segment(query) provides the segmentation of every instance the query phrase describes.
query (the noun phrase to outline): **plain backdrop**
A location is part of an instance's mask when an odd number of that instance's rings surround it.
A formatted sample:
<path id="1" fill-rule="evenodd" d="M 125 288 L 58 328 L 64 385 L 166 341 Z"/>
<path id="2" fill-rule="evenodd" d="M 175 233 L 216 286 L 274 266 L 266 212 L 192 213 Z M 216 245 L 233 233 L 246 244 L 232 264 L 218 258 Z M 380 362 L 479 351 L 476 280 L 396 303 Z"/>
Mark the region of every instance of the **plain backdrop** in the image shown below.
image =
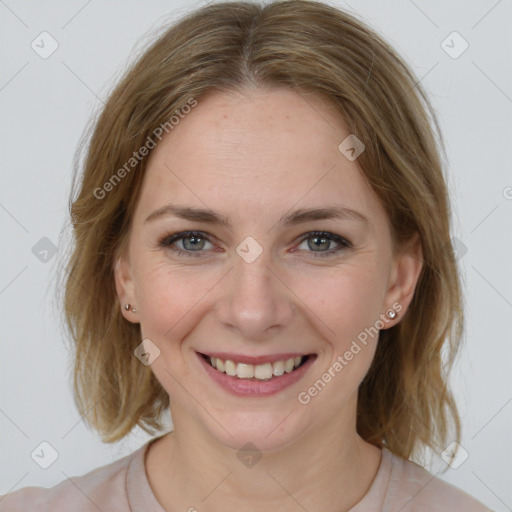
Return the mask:
<path id="1" fill-rule="evenodd" d="M 0 0 L 0 105 L 1 177 L 0 202 L 1 248 L 0 305 L 2 328 L 0 363 L 0 495 L 28 485 L 52 486 L 68 477 L 78 476 L 130 453 L 150 438 L 139 430 L 118 444 L 106 445 L 85 426 L 72 401 L 70 382 L 71 359 L 62 339 L 59 307 L 53 296 L 56 267 L 61 249 L 59 236 L 66 219 L 73 158 L 77 144 L 92 114 L 100 108 L 113 84 L 137 50 L 145 46 L 157 29 L 206 2 L 164 1 L 70 1 Z M 512 340 L 509 327 L 512 316 L 512 172 L 512 1 L 353 0 L 331 3 L 347 10 L 377 29 L 404 57 L 425 87 L 438 114 L 448 153 L 449 185 L 453 201 L 453 227 L 466 294 L 466 331 L 463 351 L 455 366 L 451 381 L 463 418 L 463 446 L 470 456 L 456 469 L 451 468 L 440 477 L 469 492 L 497 512 L 512 510 Z M 36 464 L 30 454 L 45 441 L 57 451 L 58 457 L 47 470 Z M 52 45 L 59 44 L 50 56 L 40 54 L 53 49 Z"/>

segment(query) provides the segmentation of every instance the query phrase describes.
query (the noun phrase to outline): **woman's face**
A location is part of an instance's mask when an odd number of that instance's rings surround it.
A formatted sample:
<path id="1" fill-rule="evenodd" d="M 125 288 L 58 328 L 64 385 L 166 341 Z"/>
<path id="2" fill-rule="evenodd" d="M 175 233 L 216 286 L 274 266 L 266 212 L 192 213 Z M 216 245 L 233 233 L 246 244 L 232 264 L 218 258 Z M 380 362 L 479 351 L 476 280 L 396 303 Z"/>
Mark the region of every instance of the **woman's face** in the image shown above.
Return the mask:
<path id="1" fill-rule="evenodd" d="M 276 450 L 320 429 L 355 428 L 357 388 L 370 367 L 378 339 L 377 329 L 386 329 L 400 321 L 410 302 L 422 263 L 419 251 L 393 256 L 390 231 L 385 211 L 365 181 L 350 150 L 344 153 L 338 147 L 349 135 L 338 115 L 320 97 L 301 96 L 287 89 L 250 92 L 245 95 L 214 93 L 203 99 L 153 150 L 132 222 L 127 254 L 116 266 L 116 284 L 121 304 L 131 303 L 137 311 L 122 311 L 128 321 L 140 322 L 146 351 L 156 357 L 150 367 L 169 395 L 175 428 L 194 428 L 237 450 L 249 441 L 262 450 Z M 305 365 L 282 375 L 285 360 L 308 355 Z M 224 363 L 224 373 L 211 367 L 200 354 L 217 356 L 234 363 Z M 209 210 L 201 214 L 172 214 L 170 204 L 175 208 Z M 310 210 L 338 208 L 340 216 L 305 213 Z M 248 380 L 225 374 L 234 370 L 243 376 L 255 371 L 260 378 Z M 384 315 L 389 309 L 399 313 L 393 321 Z M 242 365 L 250 362 L 261 363 L 258 367 Z"/>

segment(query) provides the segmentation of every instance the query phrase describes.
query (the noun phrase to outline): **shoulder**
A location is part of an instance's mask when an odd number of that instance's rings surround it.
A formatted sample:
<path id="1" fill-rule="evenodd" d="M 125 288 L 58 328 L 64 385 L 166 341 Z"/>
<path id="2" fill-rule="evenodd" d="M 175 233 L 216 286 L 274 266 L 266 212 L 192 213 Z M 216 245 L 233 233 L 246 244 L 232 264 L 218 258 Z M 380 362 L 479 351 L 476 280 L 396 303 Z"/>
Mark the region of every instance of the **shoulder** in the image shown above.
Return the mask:
<path id="1" fill-rule="evenodd" d="M 448 510 L 455 512 L 494 512 L 482 503 L 464 491 L 434 475 L 419 465 L 409 460 L 404 459 L 389 452 L 392 460 L 392 471 L 386 501 L 392 505 L 401 507 L 402 512 L 444 512 Z"/>
<path id="2" fill-rule="evenodd" d="M 67 512 L 71 509 L 75 512 L 85 512 L 103 510 L 119 511 L 130 510 L 126 493 L 126 474 L 131 461 L 140 452 L 141 448 L 109 464 L 97 468 L 83 475 L 67 478 L 51 488 L 36 487 L 32 486 L 22 488 L 10 493 L 0 496 L 0 511 L 5 512 Z"/>

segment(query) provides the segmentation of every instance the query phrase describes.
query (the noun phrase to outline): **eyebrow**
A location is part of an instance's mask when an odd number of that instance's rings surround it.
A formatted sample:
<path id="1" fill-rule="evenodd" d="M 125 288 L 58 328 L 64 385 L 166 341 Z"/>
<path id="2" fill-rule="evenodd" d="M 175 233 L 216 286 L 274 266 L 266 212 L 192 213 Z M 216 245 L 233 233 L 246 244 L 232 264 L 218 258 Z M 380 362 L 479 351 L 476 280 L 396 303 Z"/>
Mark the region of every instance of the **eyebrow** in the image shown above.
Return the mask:
<path id="1" fill-rule="evenodd" d="M 349 208 L 337 206 L 329 206 L 321 208 L 299 209 L 281 217 L 278 222 L 278 225 L 285 226 L 297 225 L 306 222 L 320 220 L 337 219 L 356 220 L 366 225 L 370 224 L 368 218 L 356 211 Z M 161 217 L 172 215 L 183 219 L 205 223 L 221 225 L 232 231 L 232 225 L 227 217 L 209 209 L 186 207 L 173 204 L 167 204 L 152 212 L 143 222 L 147 223 Z"/>

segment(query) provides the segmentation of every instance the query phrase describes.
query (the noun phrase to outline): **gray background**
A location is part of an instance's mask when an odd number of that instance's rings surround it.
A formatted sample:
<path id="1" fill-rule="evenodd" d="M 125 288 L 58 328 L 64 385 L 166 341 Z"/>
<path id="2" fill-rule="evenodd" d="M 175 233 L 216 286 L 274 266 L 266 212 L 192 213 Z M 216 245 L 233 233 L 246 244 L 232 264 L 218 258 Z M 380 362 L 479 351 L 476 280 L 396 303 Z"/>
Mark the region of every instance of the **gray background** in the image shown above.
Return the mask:
<path id="1" fill-rule="evenodd" d="M 134 52 L 143 48 L 159 27 L 205 2 L 163 1 L 91 1 L 48 2 L 0 0 L 0 123 L 1 157 L 0 222 L 2 233 L 0 304 L 3 333 L 0 358 L 0 494 L 30 485 L 52 486 L 68 477 L 77 476 L 128 454 L 150 438 L 140 430 L 115 445 L 103 445 L 94 433 L 86 429 L 72 402 L 69 379 L 71 360 L 62 340 L 60 312 L 53 298 L 54 275 L 63 249 L 61 231 L 65 223 L 73 156 L 80 137 L 91 115 L 98 109 Z M 496 511 L 512 510 L 512 428 L 512 344 L 509 321 L 512 317 L 511 227 L 512 209 L 512 68 L 512 2 L 508 0 L 451 1 L 401 0 L 386 1 L 354 0 L 348 2 L 331 2 L 360 17 L 376 29 L 402 54 L 426 89 L 438 113 L 447 148 L 454 217 L 454 232 L 461 250 L 459 260 L 465 285 L 467 327 L 463 352 L 452 374 L 452 384 L 463 416 L 464 430 L 462 445 L 470 455 L 458 469 L 450 469 L 440 477 L 465 490 Z M 59 457 L 48 469 L 41 469 L 30 456 L 43 440 L 53 445 Z M 40 42 L 44 30 L 59 43 L 55 53 L 44 59 L 30 47 Z M 45 50 L 50 49 L 51 40 L 45 39 Z M 470 46 L 460 55 L 465 40 Z M 435 473 L 445 464 L 429 468 Z M 450 35 L 455 30 L 461 37 Z"/>

